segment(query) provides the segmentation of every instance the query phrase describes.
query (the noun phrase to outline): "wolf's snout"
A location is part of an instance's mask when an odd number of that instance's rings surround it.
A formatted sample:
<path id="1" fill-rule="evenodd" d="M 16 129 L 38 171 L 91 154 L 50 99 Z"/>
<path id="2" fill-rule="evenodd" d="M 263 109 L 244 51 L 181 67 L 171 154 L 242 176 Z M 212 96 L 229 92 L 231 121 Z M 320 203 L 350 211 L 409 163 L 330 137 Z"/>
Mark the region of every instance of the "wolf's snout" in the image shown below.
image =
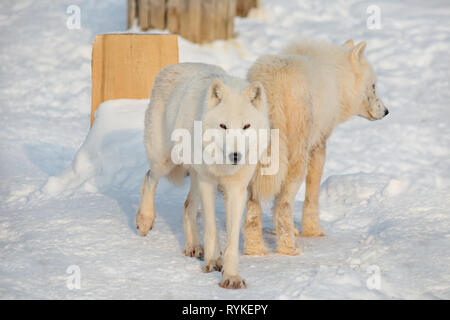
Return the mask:
<path id="1" fill-rule="evenodd" d="M 384 112 L 384 116 L 387 116 L 389 113 L 388 109 L 386 108 Z"/>
<path id="2" fill-rule="evenodd" d="M 232 163 L 232 164 L 236 165 L 240 160 L 242 156 L 241 157 L 241 153 L 235 152 L 229 154 L 229 158 Z"/>

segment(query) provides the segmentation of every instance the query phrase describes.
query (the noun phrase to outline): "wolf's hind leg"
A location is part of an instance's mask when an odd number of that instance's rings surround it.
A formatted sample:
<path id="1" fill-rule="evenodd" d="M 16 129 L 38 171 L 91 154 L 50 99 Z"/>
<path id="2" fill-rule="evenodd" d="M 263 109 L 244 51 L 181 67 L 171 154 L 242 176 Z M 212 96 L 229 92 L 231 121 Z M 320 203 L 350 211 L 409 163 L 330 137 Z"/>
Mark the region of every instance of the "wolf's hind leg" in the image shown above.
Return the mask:
<path id="1" fill-rule="evenodd" d="M 310 160 L 308 164 L 308 171 L 306 179 L 306 185 L 305 200 L 303 205 L 302 222 L 302 231 L 301 236 L 308 237 L 318 237 L 324 235 L 320 226 L 319 215 L 319 209 L 318 205 L 319 200 L 320 184 L 324 166 L 326 153 L 325 144 L 318 148 L 314 149 L 310 155 Z"/>
<path id="2" fill-rule="evenodd" d="M 154 200 L 158 180 L 153 178 L 150 170 L 149 169 L 145 176 L 143 184 L 141 190 L 141 196 L 139 208 L 137 212 L 136 219 L 136 226 L 138 230 L 142 235 L 146 235 L 153 227 L 155 217 Z"/>
<path id="3" fill-rule="evenodd" d="M 199 193 L 197 177 L 195 172 L 191 172 L 190 175 L 191 183 L 189 192 L 186 200 L 184 206 L 184 225 L 186 240 L 186 244 L 184 252 L 186 256 L 201 258 L 203 257 L 203 248 L 200 244 L 198 232 L 197 219 L 197 210 L 201 201 L 200 193 Z"/>
<path id="4" fill-rule="evenodd" d="M 244 254 L 251 255 L 262 255 L 267 254 L 267 249 L 264 243 L 262 232 L 262 221 L 261 213 L 262 215 L 261 205 L 259 201 L 253 198 L 251 194 L 250 195 L 246 207 L 246 213 L 244 227 Z"/>

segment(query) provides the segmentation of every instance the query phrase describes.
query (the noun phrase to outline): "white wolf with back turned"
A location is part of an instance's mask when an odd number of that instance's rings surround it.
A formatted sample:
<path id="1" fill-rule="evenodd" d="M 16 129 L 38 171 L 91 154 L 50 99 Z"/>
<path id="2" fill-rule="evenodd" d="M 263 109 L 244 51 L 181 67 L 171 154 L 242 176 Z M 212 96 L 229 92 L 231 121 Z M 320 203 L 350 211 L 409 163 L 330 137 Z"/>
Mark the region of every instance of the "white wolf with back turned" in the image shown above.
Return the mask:
<path id="1" fill-rule="evenodd" d="M 189 256 L 202 256 L 203 251 L 198 238 L 196 217 L 198 207 L 201 201 L 204 213 L 204 271 L 222 270 L 222 262 L 215 217 L 215 204 L 217 188 L 220 184 L 225 194 L 227 243 L 224 254 L 221 286 L 227 288 L 240 288 L 246 286 L 245 282 L 238 274 L 239 242 L 240 226 L 247 194 L 247 187 L 257 165 L 238 160 L 248 158 L 246 149 L 241 153 L 227 149 L 225 155 L 233 161 L 229 164 L 210 164 L 193 162 L 178 164 L 174 162 L 171 156 L 175 142 L 171 140 L 172 133 L 178 129 L 187 130 L 194 138 L 194 121 L 201 121 L 203 130 L 216 129 L 226 136 L 229 129 L 244 130 L 250 128 L 254 130 L 263 129 L 269 130 L 266 99 L 263 87 L 258 81 L 250 85 L 247 81 L 227 75 L 221 68 L 209 65 L 196 63 L 182 63 L 166 67 L 156 76 L 150 104 L 145 114 L 145 145 L 151 169 L 147 173 L 144 180 L 140 204 L 136 219 L 137 228 L 143 236 L 153 227 L 155 217 L 154 198 L 158 180 L 165 176 L 174 183 L 181 182 L 188 172 L 191 180 L 190 190 L 185 204 L 184 221 L 186 236 L 185 254 Z"/>

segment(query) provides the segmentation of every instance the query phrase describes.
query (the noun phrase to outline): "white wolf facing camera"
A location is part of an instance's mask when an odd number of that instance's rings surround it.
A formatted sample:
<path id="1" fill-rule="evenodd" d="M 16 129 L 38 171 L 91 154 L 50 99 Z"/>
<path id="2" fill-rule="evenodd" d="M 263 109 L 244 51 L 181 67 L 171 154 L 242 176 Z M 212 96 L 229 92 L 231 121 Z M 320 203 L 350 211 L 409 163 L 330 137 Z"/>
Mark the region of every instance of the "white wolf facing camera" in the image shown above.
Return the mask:
<path id="1" fill-rule="evenodd" d="M 267 105 L 264 89 L 259 82 L 248 83 L 247 81 L 227 75 L 224 70 L 215 66 L 197 63 L 182 63 L 165 67 L 156 77 L 150 103 L 145 116 L 145 133 L 144 140 L 151 169 L 146 174 L 142 188 L 141 200 L 135 223 L 140 233 L 145 236 L 153 226 L 155 217 L 154 200 L 157 183 L 160 178 L 166 177 L 172 182 L 177 184 L 183 181 L 188 172 L 191 183 L 184 210 L 184 224 L 186 235 L 186 245 L 184 253 L 189 256 L 197 257 L 204 256 L 205 265 L 202 271 L 222 270 L 222 261 L 215 216 L 215 204 L 217 189 L 220 184 L 226 196 L 225 201 L 227 237 L 227 244 L 224 252 L 222 280 L 219 285 L 226 288 L 240 288 L 246 286 L 245 281 L 238 275 L 239 243 L 240 226 L 247 195 L 247 187 L 257 165 L 241 160 L 248 158 L 248 148 L 237 150 L 233 148 L 221 148 L 220 144 L 215 145 L 217 152 L 225 152 L 231 163 L 219 164 L 207 164 L 203 161 L 177 164 L 172 157 L 172 150 L 177 143 L 170 138 L 177 129 L 191 133 L 194 154 L 196 150 L 194 136 L 194 122 L 201 121 L 203 130 L 215 129 L 227 136 L 229 130 L 270 130 L 267 111 Z M 204 214 L 204 253 L 198 237 L 197 222 L 197 210 L 201 201 Z M 201 153 L 204 151 L 205 137 L 203 136 Z"/>

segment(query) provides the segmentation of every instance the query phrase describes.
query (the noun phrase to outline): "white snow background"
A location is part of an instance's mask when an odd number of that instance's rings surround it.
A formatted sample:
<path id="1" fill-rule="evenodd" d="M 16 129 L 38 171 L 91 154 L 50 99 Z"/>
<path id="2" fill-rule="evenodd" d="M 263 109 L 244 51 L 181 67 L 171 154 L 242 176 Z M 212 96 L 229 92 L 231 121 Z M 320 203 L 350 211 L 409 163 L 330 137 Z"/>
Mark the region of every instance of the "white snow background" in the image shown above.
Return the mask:
<path id="1" fill-rule="evenodd" d="M 94 128 L 89 132 L 91 82 L 90 75 L 91 45 L 96 34 L 125 31 L 126 1 L 111 0 L 89 1 L 20 0 L 0 2 L 0 299 L 146 298 L 151 299 L 391 299 L 450 299 L 450 68 L 450 3 L 446 1 L 367 1 L 263 0 L 264 8 L 245 19 L 236 18 L 237 39 L 199 46 L 180 39 L 180 60 L 218 64 L 234 75 L 245 76 L 248 67 L 259 55 L 278 52 L 292 38 L 307 37 L 341 43 L 350 38 L 367 41 L 367 55 L 377 73 L 379 93 L 391 112 L 384 120 L 373 122 L 356 117 L 337 128 L 328 143 L 327 158 L 320 196 L 321 218 L 326 237 L 313 239 L 297 239 L 305 253 L 295 257 L 271 254 L 261 257 L 241 256 L 240 269 L 249 286 L 246 290 L 226 290 L 219 287 L 220 273 L 203 274 L 200 270 L 203 261 L 183 256 L 184 239 L 182 211 L 188 184 L 176 189 L 163 180 L 159 186 L 156 199 L 157 215 L 154 229 L 145 237 L 138 236 L 134 226 L 140 185 L 148 166 L 142 141 L 143 115 L 147 101 L 110 101 L 100 108 Z M 263 212 L 264 239 L 272 251 L 276 246 L 269 205 Z M 66 26 L 69 5 L 78 5 L 81 10 L 81 29 L 70 30 Z M 381 15 L 381 30 L 369 30 L 366 25 L 369 5 L 379 6 Z M 82 287 L 71 290 L 67 287 L 68 266 L 79 266 Z M 224 208 L 221 199 L 217 205 L 217 217 L 223 246 L 225 241 Z M 304 191 L 301 187 L 295 207 L 295 222 L 299 224 Z"/>

